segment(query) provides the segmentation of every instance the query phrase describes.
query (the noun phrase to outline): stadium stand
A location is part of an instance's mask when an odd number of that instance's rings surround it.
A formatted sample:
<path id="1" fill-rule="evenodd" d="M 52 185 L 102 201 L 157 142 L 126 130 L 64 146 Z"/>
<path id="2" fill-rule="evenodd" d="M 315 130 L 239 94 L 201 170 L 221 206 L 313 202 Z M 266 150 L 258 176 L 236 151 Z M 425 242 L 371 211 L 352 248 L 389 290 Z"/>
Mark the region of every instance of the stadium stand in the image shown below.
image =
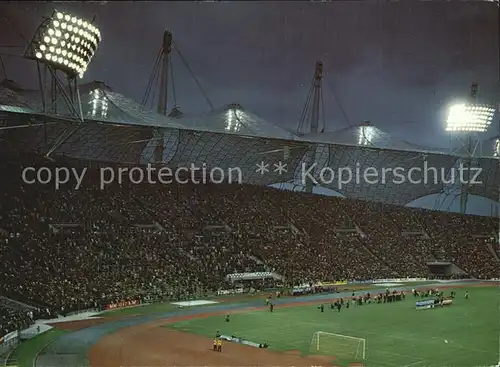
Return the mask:
<path id="1" fill-rule="evenodd" d="M 28 327 L 33 323 L 33 319 L 28 312 L 25 312 L 18 310 L 4 307 L 0 307 L 0 335 L 4 335 L 10 332 Z"/>

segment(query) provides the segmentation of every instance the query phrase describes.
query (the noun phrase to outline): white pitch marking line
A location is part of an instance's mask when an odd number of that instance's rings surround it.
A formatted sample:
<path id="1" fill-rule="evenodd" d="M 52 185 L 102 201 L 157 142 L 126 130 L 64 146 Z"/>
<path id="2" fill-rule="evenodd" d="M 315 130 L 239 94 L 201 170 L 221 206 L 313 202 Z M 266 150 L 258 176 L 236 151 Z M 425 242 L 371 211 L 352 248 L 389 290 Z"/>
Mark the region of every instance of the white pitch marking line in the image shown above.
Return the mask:
<path id="1" fill-rule="evenodd" d="M 419 361 L 403 366 L 404 367 L 417 366 L 415 365 L 421 364 L 425 362 L 426 362 L 426 360 L 423 360 Z"/>

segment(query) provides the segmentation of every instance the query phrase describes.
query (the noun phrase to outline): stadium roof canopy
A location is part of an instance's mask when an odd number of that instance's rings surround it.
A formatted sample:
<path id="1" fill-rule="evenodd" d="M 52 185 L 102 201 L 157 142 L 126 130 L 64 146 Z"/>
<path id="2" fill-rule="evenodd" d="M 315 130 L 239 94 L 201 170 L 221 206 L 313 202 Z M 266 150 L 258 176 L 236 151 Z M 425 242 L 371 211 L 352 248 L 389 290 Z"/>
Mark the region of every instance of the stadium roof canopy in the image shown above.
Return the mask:
<path id="1" fill-rule="evenodd" d="M 459 157 L 444 153 L 423 151 L 405 142 L 398 141 L 375 127 L 364 124 L 330 133 L 297 136 L 259 118 L 237 105 L 231 105 L 198 118 L 183 117 L 175 118 L 163 116 L 142 109 L 140 105 L 100 83 L 81 85 L 81 99 L 86 119 L 83 124 L 77 124 L 63 104 L 58 102 L 56 112 L 40 113 L 40 92 L 22 90 L 15 83 L 7 81 L 0 85 L 0 124 L 8 128 L 0 131 L 3 141 L 2 148 L 17 151 L 48 151 L 65 131 L 75 131 L 54 153 L 90 160 L 133 164 L 146 163 L 160 163 L 175 167 L 197 166 L 216 167 L 225 171 L 235 167 L 242 168 L 243 182 L 266 185 L 284 182 L 295 182 L 303 162 L 312 160 L 318 164 L 313 176 L 321 182 L 320 172 L 325 168 L 357 167 L 362 172 L 368 168 L 382 169 L 400 167 L 407 172 L 413 168 L 434 167 L 447 173 L 461 161 Z M 388 178 L 388 182 L 381 181 L 373 183 L 352 181 L 340 186 L 337 179 L 322 184 L 348 197 L 383 202 L 389 204 L 404 205 L 422 196 L 444 192 L 444 183 L 431 181 L 422 184 L 406 181 L 397 185 Z M 499 159 L 474 158 L 473 165 L 482 168 L 480 179 L 483 184 L 471 186 L 469 193 L 497 200 L 500 183 Z M 256 164 L 263 161 L 270 166 L 266 175 L 256 172 Z M 280 162 L 287 164 L 287 170 L 282 174 L 272 168 Z M 418 172 L 413 179 L 421 178 Z"/>
<path id="2" fill-rule="evenodd" d="M 183 116 L 178 118 L 160 115 L 144 107 L 119 93 L 114 92 L 102 82 L 95 81 L 79 86 L 80 96 L 84 118 L 96 121 L 124 124 L 129 124 L 215 132 L 284 139 L 295 139 L 295 134 L 269 122 L 244 109 L 241 105 L 233 104 L 218 109 L 200 117 Z M 0 85 L 0 106 L 19 107 L 23 109 L 16 112 L 39 113 L 44 110 L 42 97 L 40 91 L 23 89 L 16 82 L 9 80 L 4 80 Z M 71 110 L 67 107 L 61 94 L 57 98 L 57 109 L 52 108 L 51 96 L 45 96 L 45 110 L 50 114 L 65 117 L 73 116 Z"/>
<path id="3" fill-rule="evenodd" d="M 186 128 L 197 130 L 244 135 L 266 137 L 282 139 L 293 139 L 297 137 L 296 134 L 261 118 L 253 113 L 247 110 L 239 104 L 233 103 L 210 112 L 201 116 L 189 117 L 182 117 L 177 120 Z"/>
<path id="4" fill-rule="evenodd" d="M 420 150 L 422 148 L 403 140 L 394 138 L 394 137 L 368 122 L 363 123 L 330 132 L 312 133 L 302 135 L 302 138 L 306 140 L 311 141 L 368 147 L 376 148 L 389 149 L 416 150 Z"/>

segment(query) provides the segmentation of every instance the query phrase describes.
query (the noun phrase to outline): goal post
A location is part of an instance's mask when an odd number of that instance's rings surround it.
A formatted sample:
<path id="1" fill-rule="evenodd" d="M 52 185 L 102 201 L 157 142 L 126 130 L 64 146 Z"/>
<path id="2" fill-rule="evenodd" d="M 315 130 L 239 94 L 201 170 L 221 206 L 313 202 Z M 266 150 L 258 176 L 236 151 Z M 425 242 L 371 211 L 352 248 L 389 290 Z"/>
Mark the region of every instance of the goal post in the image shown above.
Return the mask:
<path id="1" fill-rule="evenodd" d="M 351 336 L 320 331 L 316 331 L 313 335 L 310 346 L 310 353 L 333 356 L 342 359 L 353 361 L 360 361 L 365 359 L 366 349 L 366 339 Z"/>

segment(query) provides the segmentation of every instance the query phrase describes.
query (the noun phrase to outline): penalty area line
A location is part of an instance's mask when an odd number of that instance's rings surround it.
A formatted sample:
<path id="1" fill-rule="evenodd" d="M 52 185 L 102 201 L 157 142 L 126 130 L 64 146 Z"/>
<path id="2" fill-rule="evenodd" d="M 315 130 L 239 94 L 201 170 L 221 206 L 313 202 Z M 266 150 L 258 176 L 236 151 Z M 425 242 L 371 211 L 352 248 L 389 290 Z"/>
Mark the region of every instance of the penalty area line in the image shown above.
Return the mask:
<path id="1" fill-rule="evenodd" d="M 405 367 L 416 366 L 421 364 L 425 362 L 426 362 L 426 360 L 422 360 L 420 361 L 419 361 L 405 365 L 406 366 L 402 366 Z"/>

